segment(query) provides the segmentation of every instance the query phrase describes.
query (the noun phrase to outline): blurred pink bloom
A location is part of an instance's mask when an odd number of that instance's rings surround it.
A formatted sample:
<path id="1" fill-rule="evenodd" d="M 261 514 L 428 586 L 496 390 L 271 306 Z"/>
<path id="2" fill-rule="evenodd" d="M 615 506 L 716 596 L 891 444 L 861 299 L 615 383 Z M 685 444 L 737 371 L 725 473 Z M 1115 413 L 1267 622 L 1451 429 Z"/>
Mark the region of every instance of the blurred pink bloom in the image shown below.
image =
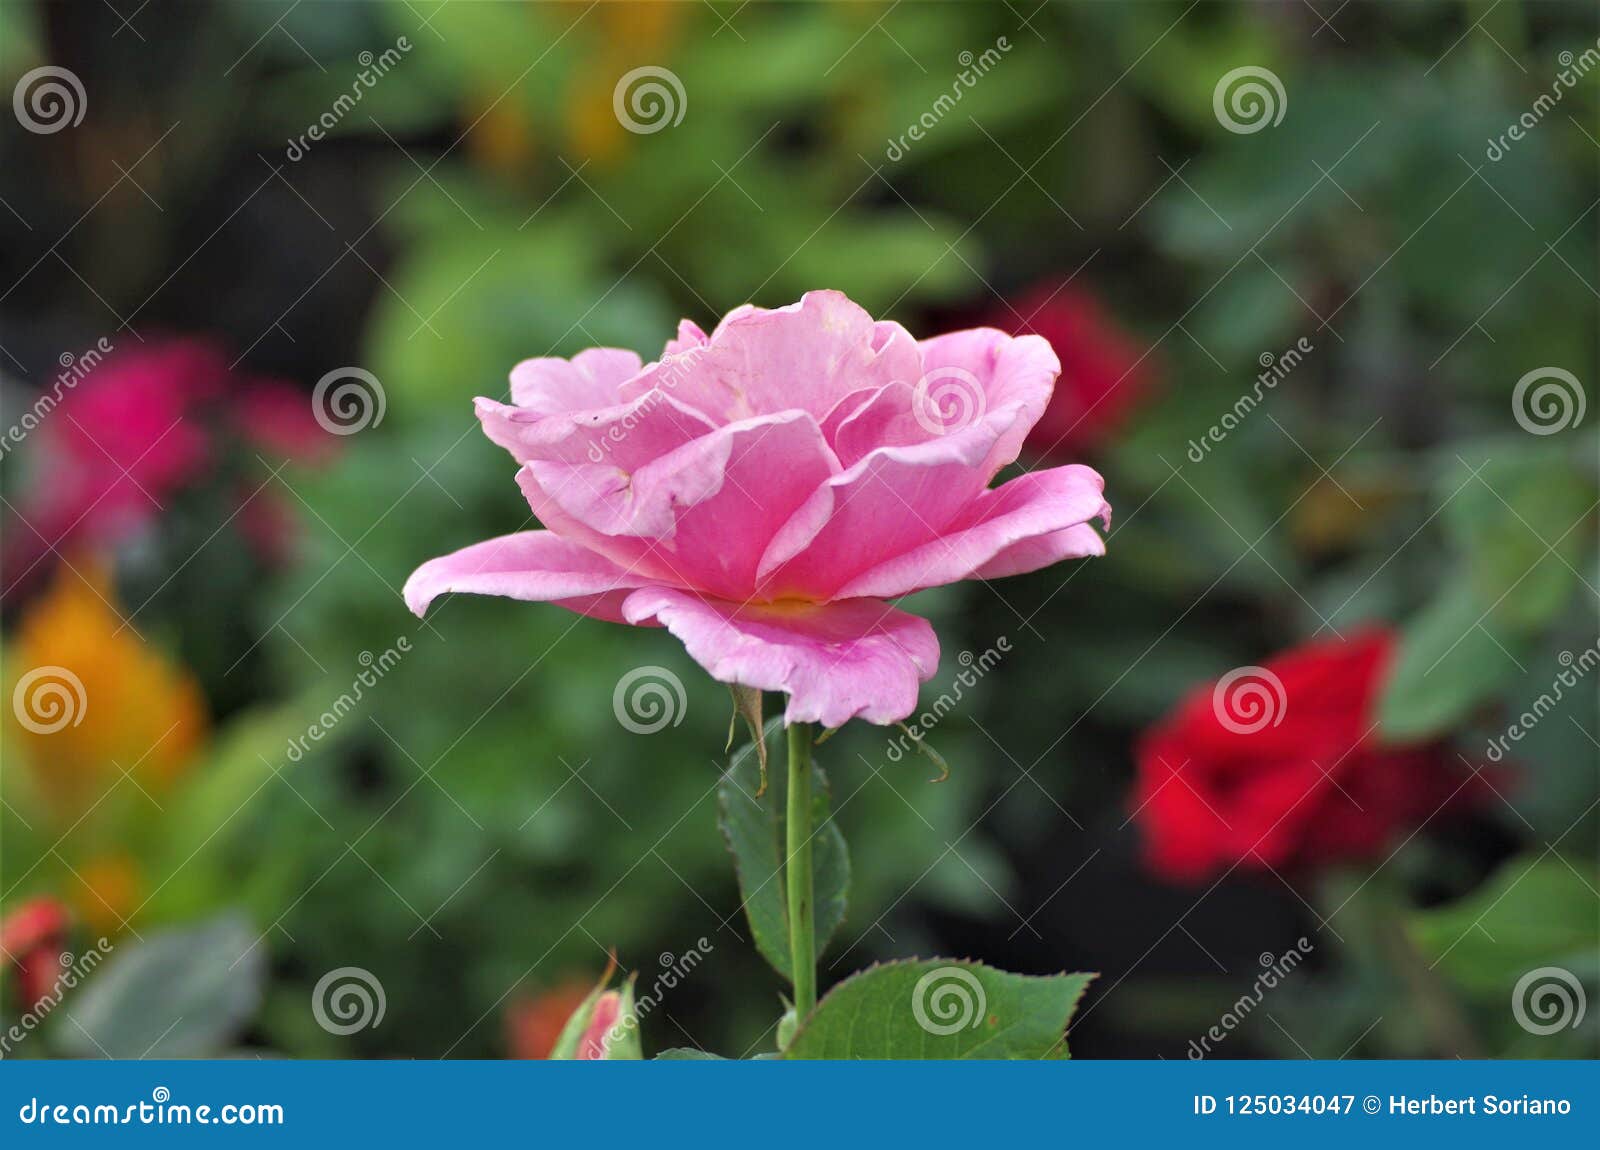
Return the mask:
<path id="1" fill-rule="evenodd" d="M 595 618 L 668 628 L 716 680 L 788 693 L 787 720 L 837 726 L 857 716 L 882 725 L 912 713 L 920 684 L 936 671 L 939 644 L 929 623 L 883 602 L 924 588 L 1033 571 L 1063 559 L 1103 554 L 1104 543 L 1089 521 L 1110 516 L 1098 473 L 1078 465 L 1033 472 L 990 490 L 996 472 L 1016 459 L 1025 437 L 1048 403 L 1059 363 L 1044 339 L 978 328 L 917 342 L 898 323 L 877 322 L 839 292 L 818 291 L 781 310 L 738 307 L 709 336 L 686 320 L 657 363 L 644 364 L 628 350 L 590 349 L 571 359 L 526 360 L 511 372 L 511 405 L 479 398 L 476 409 L 487 435 L 517 459 L 522 491 L 546 529 L 502 536 L 426 563 L 409 578 L 404 597 L 418 615 L 443 591 L 460 591 L 552 602 Z"/>
<path id="2" fill-rule="evenodd" d="M 256 452 L 313 464 L 327 459 L 338 442 L 315 421 L 309 395 L 281 381 L 234 374 L 222 349 L 202 340 L 177 339 L 114 352 L 61 394 L 59 402 L 45 416 L 27 449 L 34 457 L 38 480 L 19 505 L 20 524 L 10 524 L 6 556 L 9 570 L 20 572 L 50 548 L 113 546 L 150 527 L 176 495 L 210 478 L 216 466 L 239 448 L 225 439 L 241 441 L 249 463 Z M 283 519 L 270 508 L 260 508 L 252 517 L 266 523 Z M 274 496 L 263 491 L 252 502 L 271 502 Z"/>
<path id="3" fill-rule="evenodd" d="M 175 492 L 193 481 L 211 460 L 210 434 L 198 414 L 201 406 L 215 396 L 227 366 L 213 350 L 199 343 L 171 343 L 114 354 L 65 394 L 37 432 L 44 480 L 35 487 L 23 510 L 24 518 L 56 546 L 77 538 L 111 543 L 141 528 Z"/>
<path id="4" fill-rule="evenodd" d="M 1146 347 L 1120 327 L 1091 293 L 1069 285 L 1042 283 L 1029 290 L 1013 307 L 993 314 L 993 323 L 1007 330 L 1036 334 L 1048 341 L 1061 362 L 1060 376 L 1051 402 L 1027 439 L 1029 450 L 1052 456 L 1092 451 L 1121 429 L 1131 414 L 1147 400 L 1156 383 L 1158 368 Z"/>

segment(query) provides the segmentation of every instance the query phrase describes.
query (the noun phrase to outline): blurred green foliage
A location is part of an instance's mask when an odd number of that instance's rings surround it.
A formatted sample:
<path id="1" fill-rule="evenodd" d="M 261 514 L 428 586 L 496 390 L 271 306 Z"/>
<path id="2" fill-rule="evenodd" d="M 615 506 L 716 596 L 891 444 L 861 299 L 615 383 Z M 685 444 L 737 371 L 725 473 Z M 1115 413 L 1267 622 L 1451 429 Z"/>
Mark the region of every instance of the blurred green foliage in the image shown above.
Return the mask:
<path id="1" fill-rule="evenodd" d="M 1430 1034 L 1395 1003 L 1416 995 L 1385 947 L 1401 937 L 1438 970 L 1495 1053 L 1593 1053 L 1595 1027 L 1539 1042 L 1509 1022 L 1505 985 L 1529 965 L 1564 962 L 1595 986 L 1596 733 L 1592 683 L 1532 729 L 1480 839 L 1412 842 L 1388 865 L 1385 906 L 1337 892 L 1307 904 L 1275 883 L 1192 930 L 1226 958 L 1227 975 L 1166 928 L 1201 892 L 1168 903 L 1140 873 L 1126 796 L 1137 733 L 1196 684 L 1312 635 L 1388 620 L 1406 639 L 1382 718 L 1387 738 L 1453 736 L 1470 762 L 1596 635 L 1596 77 L 1590 76 L 1499 163 L 1484 151 L 1552 82 L 1557 52 L 1595 43 L 1596 12 L 1580 4 L 1348 5 L 1329 27 L 1298 4 L 815 4 L 231 3 L 181 6 L 187 67 L 93 53 L 105 90 L 138 93 L 94 115 L 100 137 L 152 141 L 172 119 L 184 125 L 157 159 L 161 195 L 215 223 L 232 265 L 181 263 L 203 238 L 119 195 L 62 248 L 122 315 L 153 299 L 149 320 L 179 331 L 213 327 L 306 380 L 353 361 L 383 381 L 384 422 L 346 439 L 332 468 L 280 474 L 300 531 L 293 569 L 268 575 L 200 529 L 146 584 L 199 548 L 204 577 L 153 600 L 143 628 L 191 652 L 241 626 L 253 638 L 198 657 L 222 731 L 148 847 L 142 924 L 190 923 L 232 906 L 246 912 L 272 959 L 272 977 L 249 1039 L 293 1055 L 499 1056 L 508 1009 L 571 978 L 590 981 L 612 947 L 632 970 L 708 936 L 715 953 L 646 1036 L 646 1047 L 767 1048 L 781 989 L 754 953 L 715 815 L 730 705 L 671 638 L 499 600 L 453 599 L 418 624 L 397 589 L 423 558 L 532 524 L 506 457 L 477 434 L 470 398 L 502 395 L 517 360 L 613 344 L 653 357 L 680 315 L 707 325 L 738 303 L 780 304 L 827 285 L 922 332 L 993 317 L 1031 283 L 1076 272 L 1154 352 L 1162 390 L 1099 455 L 1118 522 L 1105 560 L 918 597 L 948 655 L 931 700 L 960 668 L 949 656 L 1009 636 L 1016 652 L 935 733 L 953 776 L 935 787 L 927 761 L 888 758 L 889 735 L 858 723 L 821 749 L 853 870 L 849 915 L 824 966 L 825 985 L 875 958 L 963 946 L 1027 972 L 1103 966 L 1112 993 L 1089 1013 L 1078 1054 L 1177 1051 L 1237 997 L 1240 969 L 1307 929 L 1328 943 L 1304 992 L 1290 988 L 1250 1030 L 1250 1049 L 1280 1054 L 1430 1053 Z M 3 194 L 41 224 L 14 276 L 101 191 L 82 171 L 6 163 Z M 318 1027 L 305 1002 L 323 972 L 352 964 L 379 976 L 391 1005 L 383 1026 L 345 1038 Z M 1513 419 L 1512 384 L 1542 365 L 1565 365 L 1583 382 L 1591 418 L 1561 435 L 1533 437 Z M 1289 98 L 1282 125 L 1246 135 L 1220 129 L 1211 102 L 1219 75 L 1245 62 L 1274 70 Z M 670 669 L 688 688 L 682 721 L 650 736 L 629 734 L 609 707 L 619 676 L 646 663 Z M 642 64 L 670 67 L 687 95 L 683 121 L 651 135 L 625 131 L 611 105 L 618 76 Z M 0 812 L 7 897 L 71 885 L 50 849 L 58 831 Z M 1314 348 L 1268 400 L 1198 464 L 1184 452 L 1249 389 L 1262 361 L 1306 337 Z M 362 54 L 403 38 L 412 45 L 325 139 L 290 161 L 284 149 L 348 90 Z M 50 53 L 48 6 L 0 5 L 0 75 L 8 81 Z M 94 329 L 107 315 L 69 279 L 6 306 L 5 321 Z M 948 89 L 962 59 L 1006 38 L 1010 49 L 899 162 L 884 151 Z M 413 650 L 302 760 L 288 746 L 402 636 Z M 228 216 L 256 185 L 271 212 Z M 1291 916 L 1301 922 L 1268 942 L 1251 928 Z"/>

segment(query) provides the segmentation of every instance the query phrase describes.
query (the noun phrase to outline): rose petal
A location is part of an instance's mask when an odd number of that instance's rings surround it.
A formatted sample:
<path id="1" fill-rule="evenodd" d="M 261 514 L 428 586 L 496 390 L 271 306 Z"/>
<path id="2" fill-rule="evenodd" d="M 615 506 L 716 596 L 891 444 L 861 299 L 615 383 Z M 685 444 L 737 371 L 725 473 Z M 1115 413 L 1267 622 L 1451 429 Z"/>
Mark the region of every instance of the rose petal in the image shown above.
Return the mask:
<path id="1" fill-rule="evenodd" d="M 802 412 L 790 412 L 729 425 L 699 437 L 629 473 L 611 465 L 529 462 L 517 478 L 536 516 L 547 527 L 626 568 L 673 586 L 692 587 L 714 595 L 741 600 L 754 595 L 756 563 L 774 534 L 838 467 L 813 418 Z"/>
<path id="2" fill-rule="evenodd" d="M 983 491 L 999 469 L 1015 460 L 1028 430 L 1047 404 L 1058 364 L 1048 344 L 1037 336 L 1014 338 L 992 329 L 976 329 L 922 342 L 924 374 L 913 391 L 913 415 L 935 434 L 922 443 L 875 448 L 831 480 L 779 531 L 757 569 L 763 594 L 827 599 L 857 576 L 939 538 Z M 856 418 L 870 419 L 865 406 L 836 424 L 842 448 L 851 446 L 846 427 Z"/>
<path id="3" fill-rule="evenodd" d="M 448 591 L 501 596 L 528 601 L 549 601 L 586 615 L 622 622 L 621 603 L 629 591 L 645 584 L 648 580 L 548 531 L 527 531 L 487 540 L 424 563 L 409 577 L 402 592 L 408 608 L 421 617 L 435 597 Z"/>
<path id="4" fill-rule="evenodd" d="M 1087 528 L 1087 539 L 1078 529 L 1097 516 L 1109 523 L 1110 508 L 1102 496 L 1104 479 L 1089 467 L 1072 465 L 1023 475 L 997 489 L 984 492 L 940 537 L 856 576 L 836 592 L 841 597 L 894 597 L 976 576 L 987 578 L 1033 570 L 1062 558 L 1104 553 L 1103 544 L 1092 528 Z"/>
<path id="5" fill-rule="evenodd" d="M 989 421 L 920 445 L 877 449 L 821 486 L 774 536 L 758 567 L 758 583 L 765 596 L 828 599 L 857 575 L 934 540 L 983 489 L 980 467 L 993 445 L 1000 414 Z"/>
<path id="6" fill-rule="evenodd" d="M 522 361 L 513 368 L 510 375 L 512 403 L 541 414 L 551 414 L 612 406 L 618 404 L 620 386 L 640 371 L 643 363 L 636 353 L 622 349 L 594 348 L 579 353 L 570 360 L 555 358 L 538 358 Z"/>
<path id="7" fill-rule="evenodd" d="M 537 460 L 596 465 L 626 472 L 637 468 L 715 428 L 709 419 L 663 392 L 651 392 L 631 402 L 575 412 L 542 414 L 531 408 L 507 405 L 481 397 L 474 403 L 487 438 L 506 449 L 520 464 Z"/>
<path id="8" fill-rule="evenodd" d="M 738 605 L 659 587 L 632 592 L 622 607 L 628 622 L 659 621 L 684 643 L 689 653 L 717 680 L 788 693 L 786 722 L 819 722 L 833 728 L 856 716 L 881 725 L 903 719 L 916 709 L 919 685 L 937 671 L 938 641 L 928 621 L 872 600 L 852 600 L 823 605 L 804 604 Z"/>
<path id="9" fill-rule="evenodd" d="M 1013 337 L 990 327 L 950 333 L 919 342 L 923 373 L 918 384 L 922 409 L 944 410 L 940 397 L 946 393 L 957 417 L 974 379 L 982 394 L 973 415 L 956 423 L 961 427 L 998 412 L 1015 412 L 998 426 L 995 441 L 985 465 L 984 484 L 1018 457 L 1025 438 L 1048 406 L 1060 369 L 1060 361 L 1047 341 L 1036 335 Z"/>
<path id="10" fill-rule="evenodd" d="M 672 389 L 684 402 L 717 420 L 729 422 L 790 410 L 805 410 L 821 421 L 841 398 L 863 388 L 880 387 L 894 381 L 914 382 L 921 370 L 916 344 L 896 325 L 876 324 L 865 310 L 837 291 L 808 292 L 798 303 L 774 310 L 745 305 L 728 314 L 702 347 L 689 349 L 681 358 L 689 365 Z M 623 398 L 632 398 L 653 387 L 664 386 L 660 377 L 675 366 L 669 359 L 656 370 L 648 369 L 622 389 Z"/>

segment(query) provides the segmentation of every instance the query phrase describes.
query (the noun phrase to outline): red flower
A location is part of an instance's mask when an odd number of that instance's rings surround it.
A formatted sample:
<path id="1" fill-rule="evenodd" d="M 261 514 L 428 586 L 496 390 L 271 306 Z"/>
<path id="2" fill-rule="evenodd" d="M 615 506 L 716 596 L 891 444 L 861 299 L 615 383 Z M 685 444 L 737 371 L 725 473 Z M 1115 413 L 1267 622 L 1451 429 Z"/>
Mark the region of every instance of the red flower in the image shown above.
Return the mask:
<path id="1" fill-rule="evenodd" d="M 990 316 L 993 325 L 1018 334 L 1040 334 L 1051 344 L 1061 363 L 1061 373 L 1048 408 L 1027 439 L 1028 446 L 1039 453 L 1067 456 L 1093 449 L 1122 427 L 1131 413 L 1144 402 L 1155 383 L 1156 367 L 1146 348 L 1124 331 L 1091 294 L 1077 287 L 1046 282 L 1031 289 L 1011 308 Z"/>
<path id="2" fill-rule="evenodd" d="M 1391 633 L 1378 631 L 1339 641 L 1313 642 L 1277 656 L 1260 667 L 1241 668 L 1190 695 L 1175 712 L 1146 734 L 1139 747 L 1135 817 L 1144 828 L 1149 866 L 1164 878 L 1193 882 L 1230 869 L 1300 868 L 1380 857 L 1400 831 L 1419 826 L 1448 804 L 1483 794 L 1483 789 L 1440 742 L 1393 748 L 1376 740 L 1376 707 L 1396 643 Z"/>
<path id="3" fill-rule="evenodd" d="M 266 454 L 305 464 L 326 463 L 337 451 L 340 441 L 317 420 L 312 398 L 303 390 L 280 380 L 253 380 L 235 401 L 232 414 L 238 432 Z"/>
<path id="4" fill-rule="evenodd" d="M 19 994 L 22 1011 L 29 1011 L 52 990 L 53 985 L 62 972 L 61 960 L 65 947 L 70 918 L 66 908 L 54 899 L 39 898 L 24 903 L 0 920 L 0 954 L 10 961 L 18 976 Z"/>

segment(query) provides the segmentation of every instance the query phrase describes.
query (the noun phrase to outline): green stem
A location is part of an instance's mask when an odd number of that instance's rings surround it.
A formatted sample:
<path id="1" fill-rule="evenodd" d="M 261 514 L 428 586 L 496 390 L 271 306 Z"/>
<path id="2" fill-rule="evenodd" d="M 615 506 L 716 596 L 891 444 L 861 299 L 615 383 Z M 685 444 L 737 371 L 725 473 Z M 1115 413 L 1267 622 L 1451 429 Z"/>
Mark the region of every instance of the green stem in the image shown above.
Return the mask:
<path id="1" fill-rule="evenodd" d="M 786 871 L 795 1010 L 797 1019 L 804 1020 L 815 1006 L 816 996 L 813 866 L 812 861 L 812 771 L 811 752 L 814 732 L 809 724 L 794 724 L 787 728 L 788 775 L 786 837 L 787 858 Z"/>

